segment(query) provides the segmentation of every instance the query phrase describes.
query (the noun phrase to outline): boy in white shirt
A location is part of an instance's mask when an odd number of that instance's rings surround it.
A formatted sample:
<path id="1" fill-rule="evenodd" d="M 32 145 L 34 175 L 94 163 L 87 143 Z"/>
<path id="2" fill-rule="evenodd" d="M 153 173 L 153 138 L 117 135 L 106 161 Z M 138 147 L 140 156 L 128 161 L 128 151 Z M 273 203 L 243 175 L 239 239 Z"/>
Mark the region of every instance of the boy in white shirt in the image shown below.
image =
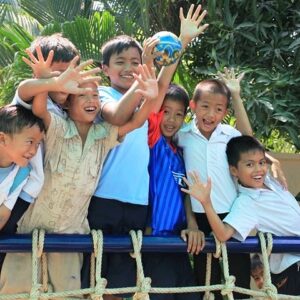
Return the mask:
<path id="1" fill-rule="evenodd" d="M 268 175 L 267 161 L 264 148 L 256 139 L 250 136 L 240 136 L 232 139 L 228 142 L 226 152 L 231 174 L 238 180 L 238 196 L 235 200 L 228 215 L 222 221 L 215 211 L 210 198 L 212 184 L 209 178 L 206 184 L 202 183 L 196 171 L 190 173 L 190 182 L 186 181 L 189 189 L 182 189 L 186 192 L 191 195 L 202 204 L 211 227 L 218 240 L 225 242 L 232 237 L 242 241 L 246 238 L 253 229 L 264 232 L 269 232 L 278 236 L 300 236 L 300 208 L 295 198 L 276 181 Z M 279 294 L 300 295 L 300 254 L 296 253 L 291 254 L 285 253 L 271 254 L 270 259 L 270 267 L 273 284 L 277 287 Z"/>
<path id="2" fill-rule="evenodd" d="M 36 153 L 39 145 L 44 135 L 45 128 L 41 119 L 37 117 L 30 111 L 20 106 L 11 105 L 7 105 L 0 108 L 0 226 L 1 234 L 7 233 L 8 222 L 11 216 L 11 213 L 21 191 L 28 179 L 31 169 L 30 160 Z"/>

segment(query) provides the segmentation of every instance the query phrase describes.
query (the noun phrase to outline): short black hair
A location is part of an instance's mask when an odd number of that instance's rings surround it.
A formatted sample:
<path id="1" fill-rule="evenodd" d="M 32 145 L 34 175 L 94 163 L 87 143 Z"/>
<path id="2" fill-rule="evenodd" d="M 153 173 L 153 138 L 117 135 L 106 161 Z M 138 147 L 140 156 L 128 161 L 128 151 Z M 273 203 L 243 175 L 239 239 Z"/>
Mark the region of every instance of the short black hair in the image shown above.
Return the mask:
<path id="1" fill-rule="evenodd" d="M 34 40 L 30 46 L 30 50 L 36 58 L 37 56 L 36 49 L 37 45 L 41 47 L 41 51 L 44 59 L 48 57 L 50 51 L 53 50 L 54 54 L 52 62 L 70 62 L 74 57 L 79 56 L 79 51 L 71 41 L 67 38 L 63 37 L 61 33 L 57 33 L 49 36 L 41 36 Z"/>
<path id="2" fill-rule="evenodd" d="M 173 84 L 170 84 L 168 89 L 165 95 L 164 99 L 171 99 L 175 101 L 180 102 L 184 105 L 185 111 L 186 112 L 189 105 L 189 97 L 188 93 L 185 89 L 185 88 L 179 85 L 175 84 L 171 83 Z"/>
<path id="3" fill-rule="evenodd" d="M 263 264 L 261 260 L 259 255 L 256 252 L 251 258 L 251 273 L 257 269 L 258 268 L 263 268 Z"/>
<path id="4" fill-rule="evenodd" d="M 27 109 L 19 105 L 7 105 L 0 108 L 0 131 L 11 135 L 21 132 L 23 128 L 30 128 L 36 125 L 38 126 L 41 132 L 45 132 L 45 127 L 43 121 L 39 118 L 34 115 L 30 109 Z"/>
<path id="5" fill-rule="evenodd" d="M 246 153 L 250 151 L 259 151 L 263 153 L 265 153 L 265 149 L 263 145 L 255 138 L 252 136 L 242 135 L 244 136 L 235 137 L 231 139 L 230 140 L 227 144 L 226 152 L 228 163 L 231 166 L 237 167 L 241 154 Z"/>
<path id="6" fill-rule="evenodd" d="M 112 55 L 114 54 L 118 54 L 125 50 L 132 47 L 137 49 L 141 57 L 143 50 L 139 42 L 133 38 L 129 36 L 125 35 L 120 35 L 113 38 L 108 41 L 103 45 L 101 50 L 102 54 L 102 64 L 109 66 L 109 61 Z"/>
<path id="7" fill-rule="evenodd" d="M 208 79 L 202 81 L 198 83 L 194 91 L 193 96 L 192 98 L 194 102 L 201 100 L 201 97 L 204 89 L 204 87 L 206 91 L 208 87 L 209 88 L 209 92 L 213 94 L 220 94 L 225 96 L 227 100 L 227 107 L 229 106 L 231 97 L 231 93 L 229 89 L 226 85 L 226 84 L 221 81 L 217 79 Z"/>

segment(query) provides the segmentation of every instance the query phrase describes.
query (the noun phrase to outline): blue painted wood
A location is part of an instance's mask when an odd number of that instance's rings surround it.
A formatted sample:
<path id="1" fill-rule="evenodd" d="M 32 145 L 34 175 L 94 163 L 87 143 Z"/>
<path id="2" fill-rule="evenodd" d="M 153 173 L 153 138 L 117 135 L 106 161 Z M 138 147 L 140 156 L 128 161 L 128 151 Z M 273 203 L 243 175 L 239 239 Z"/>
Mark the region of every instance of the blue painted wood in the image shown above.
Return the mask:
<path id="1" fill-rule="evenodd" d="M 45 252 L 91 252 L 93 248 L 92 245 L 92 239 L 90 235 L 68 234 L 46 234 L 45 238 L 44 249 Z M 143 241 L 142 252 L 186 252 L 186 245 L 179 236 L 165 237 L 160 237 L 144 236 Z M 31 235 L 25 234 L 17 234 L 19 235 L 4 236 L 0 236 L 0 252 L 31 252 L 32 248 L 32 240 Z M 133 251 L 130 236 L 104 236 L 104 252 L 129 252 Z M 272 253 L 300 253 L 300 237 L 273 237 L 273 248 Z M 260 245 L 258 237 L 248 237 L 244 242 L 240 242 L 233 239 L 227 241 L 227 246 L 228 252 L 235 253 L 247 253 L 260 252 Z M 215 243 L 213 238 L 206 238 L 206 245 L 203 251 L 205 253 L 215 252 Z"/>

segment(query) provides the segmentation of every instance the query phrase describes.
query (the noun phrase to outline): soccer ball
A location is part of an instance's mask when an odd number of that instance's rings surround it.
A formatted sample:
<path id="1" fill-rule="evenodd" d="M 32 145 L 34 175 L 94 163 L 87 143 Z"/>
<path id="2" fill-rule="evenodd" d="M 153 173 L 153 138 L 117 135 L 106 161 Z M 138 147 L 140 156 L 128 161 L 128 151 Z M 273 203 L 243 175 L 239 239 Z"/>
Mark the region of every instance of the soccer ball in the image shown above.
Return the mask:
<path id="1" fill-rule="evenodd" d="M 157 56 L 155 59 L 157 63 L 158 64 L 162 66 L 167 66 L 172 64 L 176 62 L 176 60 L 180 57 L 182 50 L 182 46 L 181 42 L 178 37 L 174 34 L 170 32 L 166 31 L 162 31 L 157 33 L 152 37 L 156 38 L 160 38 L 160 42 L 155 46 L 154 51 L 155 52 L 161 52 L 161 55 Z"/>

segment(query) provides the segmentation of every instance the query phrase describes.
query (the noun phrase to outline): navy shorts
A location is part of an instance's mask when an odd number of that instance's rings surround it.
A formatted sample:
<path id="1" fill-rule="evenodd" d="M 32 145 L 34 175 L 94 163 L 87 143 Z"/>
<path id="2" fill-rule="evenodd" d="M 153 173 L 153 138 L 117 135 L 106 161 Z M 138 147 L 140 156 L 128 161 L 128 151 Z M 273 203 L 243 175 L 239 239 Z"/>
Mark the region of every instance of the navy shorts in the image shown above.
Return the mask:
<path id="1" fill-rule="evenodd" d="M 143 205 L 138 205 L 122 202 L 115 200 L 99 198 L 94 196 L 91 200 L 88 212 L 88 218 L 90 229 L 101 229 L 105 235 L 128 235 L 130 230 L 144 230 L 146 225 L 147 217 L 147 206 Z M 107 288 L 130 287 L 136 286 L 136 260 L 127 253 L 103 253 L 102 270 L 102 276 L 108 280 Z M 90 255 L 85 255 L 82 270 L 82 288 L 88 288 L 90 285 Z"/>
<path id="2" fill-rule="evenodd" d="M 242 253 L 228 253 L 229 271 L 230 275 L 234 275 L 236 279 L 235 284 L 237 286 L 245 288 L 250 289 L 250 255 Z M 194 256 L 194 262 L 195 274 L 197 285 L 205 286 L 206 265 L 207 255 L 203 253 Z M 219 259 L 212 257 L 211 276 L 211 285 L 216 284 L 221 284 L 223 279 L 222 273 L 222 269 L 220 265 Z M 205 213 L 195 213 L 196 221 L 197 219 L 198 228 L 204 232 L 205 236 L 209 236 L 212 231 Z M 235 299 L 241 299 L 246 298 L 244 294 L 234 292 L 233 294 Z M 218 291 L 219 292 L 214 292 L 215 300 L 223 300 L 222 294 Z M 219 214 L 220 219 L 224 219 L 227 214 L 225 213 L 223 214 Z"/>
<path id="3" fill-rule="evenodd" d="M 144 272 L 146 276 L 151 278 L 151 285 L 154 287 L 179 287 L 194 286 L 196 285 L 192 268 L 189 257 L 188 253 L 144 253 L 143 258 Z M 150 300 L 200 300 L 200 293 L 190 293 L 158 294 L 150 293 Z"/>

